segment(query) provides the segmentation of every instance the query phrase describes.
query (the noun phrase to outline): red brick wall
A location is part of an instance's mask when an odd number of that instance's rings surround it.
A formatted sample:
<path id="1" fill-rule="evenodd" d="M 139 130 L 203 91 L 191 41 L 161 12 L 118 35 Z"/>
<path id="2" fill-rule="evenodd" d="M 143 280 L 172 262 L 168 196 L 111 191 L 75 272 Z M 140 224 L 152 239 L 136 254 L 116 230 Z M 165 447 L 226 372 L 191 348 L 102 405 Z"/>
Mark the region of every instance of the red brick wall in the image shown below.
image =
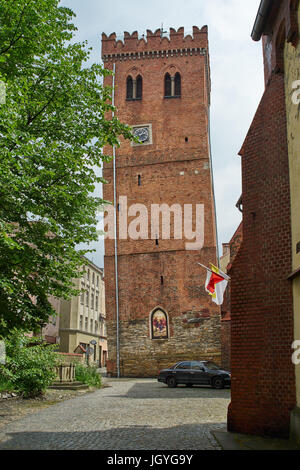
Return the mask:
<path id="1" fill-rule="evenodd" d="M 221 356 L 222 360 L 221 365 L 224 370 L 229 370 L 230 372 L 231 366 L 231 320 L 224 317 L 221 321 Z M 222 316 L 223 318 L 223 313 Z"/>
<path id="2" fill-rule="evenodd" d="M 243 236 L 243 225 L 241 222 L 238 228 L 230 241 L 230 264 L 232 264 L 240 248 L 242 242 Z"/>
<path id="3" fill-rule="evenodd" d="M 132 147 L 130 143 L 122 141 L 116 157 L 117 177 L 117 196 L 127 196 L 129 205 L 136 203 L 144 204 L 150 213 L 150 204 L 205 204 L 205 247 L 200 251 L 185 251 L 186 240 L 160 240 L 158 245 L 152 240 L 118 240 L 121 374 L 129 376 L 153 376 L 163 367 L 185 358 L 210 358 L 220 362 L 220 309 L 211 302 L 204 289 L 206 272 L 196 264 L 216 262 L 216 245 L 207 130 L 208 126 L 209 70 L 207 28 L 199 29 L 195 27 L 193 36 L 184 37 L 183 28 L 176 31 L 171 29 L 171 40 L 160 37 L 160 30 L 147 32 L 147 40 L 138 40 L 137 35 L 125 33 L 125 42 L 115 41 L 115 35 L 103 36 L 102 51 L 105 67 L 111 70 L 116 63 L 115 86 L 115 102 L 118 118 L 129 125 L 152 124 L 153 145 Z M 109 354 L 108 369 L 111 374 L 116 374 L 116 328 L 114 240 L 105 240 L 105 272 L 107 325 Z M 170 336 L 168 340 L 150 340 L 149 317 L 151 311 L 158 306 L 164 308 L 169 316 Z M 181 98 L 164 99 L 164 78 L 166 71 L 174 75 L 178 71 L 181 75 Z M 143 96 L 141 101 L 126 101 L 126 79 L 129 74 L 133 76 L 141 75 L 143 79 Z M 104 199 L 113 201 L 113 185 L 112 162 L 104 165 L 104 176 L 109 182 L 104 188 Z M 199 323 L 188 323 L 192 319 L 199 318 Z M 124 53 L 140 54 L 124 57 Z M 138 174 L 141 178 L 141 186 L 138 185 Z M 105 83 L 112 83 L 110 76 Z"/>
<path id="4" fill-rule="evenodd" d="M 284 90 L 284 78 L 282 73 L 273 73 L 263 96 L 241 152 L 242 158 L 243 218 L 243 241 L 229 274 L 231 278 L 231 344 L 232 398 L 228 413 L 228 430 L 236 432 L 284 437 L 288 437 L 290 414 L 295 405 L 295 378 L 294 367 L 291 360 L 293 336 L 293 316 L 291 283 L 286 279 L 291 270 L 291 247 L 289 178 Z"/>
<path id="5" fill-rule="evenodd" d="M 224 300 L 221 309 L 221 328 L 222 368 L 226 370 L 231 370 L 231 281 L 229 281 L 227 288 L 224 294 Z M 227 266 L 227 271 L 229 270 L 240 248 L 242 242 L 243 232 L 242 224 L 241 222 L 229 243 L 230 257 L 229 262 Z"/>

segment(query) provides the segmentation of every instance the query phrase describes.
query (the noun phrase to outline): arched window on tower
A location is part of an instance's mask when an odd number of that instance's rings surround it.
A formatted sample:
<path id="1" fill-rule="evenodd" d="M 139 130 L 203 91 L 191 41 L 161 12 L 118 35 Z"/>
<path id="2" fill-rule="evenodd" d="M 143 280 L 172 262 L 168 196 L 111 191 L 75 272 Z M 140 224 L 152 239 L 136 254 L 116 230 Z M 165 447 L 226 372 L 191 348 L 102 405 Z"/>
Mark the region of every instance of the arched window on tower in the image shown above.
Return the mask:
<path id="1" fill-rule="evenodd" d="M 165 76 L 165 83 L 164 81 L 165 88 L 165 92 L 164 96 L 166 97 L 170 97 L 172 96 L 171 89 L 171 77 L 169 73 L 168 72 Z"/>
<path id="2" fill-rule="evenodd" d="M 177 72 L 175 75 L 175 95 L 176 97 L 180 97 L 181 95 L 181 78 L 180 73 Z"/>
<path id="3" fill-rule="evenodd" d="M 130 100 L 133 99 L 133 81 L 131 76 L 129 76 L 127 77 L 126 86 L 126 99 Z"/>
<path id="4" fill-rule="evenodd" d="M 165 98 L 177 98 L 181 97 L 181 76 L 179 72 L 176 73 L 176 74 L 172 76 L 168 73 L 166 73 L 164 80 L 164 86 L 165 90 L 164 95 Z"/>
<path id="5" fill-rule="evenodd" d="M 142 99 L 142 77 L 139 75 L 136 80 L 136 99 Z"/>

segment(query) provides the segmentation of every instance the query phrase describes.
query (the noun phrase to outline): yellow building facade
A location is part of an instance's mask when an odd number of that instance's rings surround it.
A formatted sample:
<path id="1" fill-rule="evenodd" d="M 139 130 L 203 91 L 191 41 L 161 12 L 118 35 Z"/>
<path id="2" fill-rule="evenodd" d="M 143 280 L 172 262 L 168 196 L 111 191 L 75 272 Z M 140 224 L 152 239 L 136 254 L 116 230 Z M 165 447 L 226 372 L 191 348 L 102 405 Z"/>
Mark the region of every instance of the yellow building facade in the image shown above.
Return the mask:
<path id="1" fill-rule="evenodd" d="M 105 310 L 105 291 L 103 271 L 95 265 L 89 261 L 81 277 L 75 281 L 76 288 L 82 291 L 81 295 L 73 298 L 69 301 L 61 300 L 60 311 L 59 334 L 60 338 L 60 351 L 67 353 L 84 353 L 89 363 L 102 367 L 106 367 L 107 353 L 106 317 Z"/>
<path id="2" fill-rule="evenodd" d="M 287 118 L 287 126 L 290 180 L 291 210 L 292 238 L 292 254 L 293 272 L 290 277 L 293 284 L 294 331 L 294 339 L 299 342 L 299 347 L 296 342 L 293 346 L 295 350 L 300 348 L 300 42 L 299 38 L 296 47 L 287 41 L 285 45 L 284 56 L 285 86 Z M 291 425 L 291 429 L 292 437 L 296 439 L 300 445 L 300 364 L 295 363 L 296 387 L 297 408 L 292 412 Z M 300 3 L 298 3 L 298 31 L 300 31 Z M 300 361 L 300 354 L 298 354 L 299 359 Z"/>

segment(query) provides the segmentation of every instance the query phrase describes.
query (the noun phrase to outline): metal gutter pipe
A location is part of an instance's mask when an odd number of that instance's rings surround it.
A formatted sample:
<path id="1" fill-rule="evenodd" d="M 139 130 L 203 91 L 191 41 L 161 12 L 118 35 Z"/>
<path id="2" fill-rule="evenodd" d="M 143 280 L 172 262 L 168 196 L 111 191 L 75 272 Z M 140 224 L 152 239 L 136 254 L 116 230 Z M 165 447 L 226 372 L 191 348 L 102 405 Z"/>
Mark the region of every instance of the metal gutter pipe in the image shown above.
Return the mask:
<path id="1" fill-rule="evenodd" d="M 115 261 L 115 287 L 116 309 L 116 342 L 117 364 L 117 377 L 120 378 L 120 355 L 119 332 L 119 298 L 118 275 L 118 255 L 117 232 L 117 202 L 116 179 L 116 163 L 115 159 L 116 155 L 116 150 L 114 145 L 113 147 L 113 174 L 114 196 L 114 229 Z M 115 77 L 116 65 L 114 62 L 113 67 L 113 83 L 112 102 L 113 107 L 115 103 Z M 112 114 L 113 118 L 115 114 L 113 110 Z"/>
<path id="2" fill-rule="evenodd" d="M 273 5 L 273 0 L 261 0 L 261 1 L 253 29 L 251 35 L 252 39 L 255 41 L 259 41 L 261 38 L 266 21 L 271 8 Z"/>

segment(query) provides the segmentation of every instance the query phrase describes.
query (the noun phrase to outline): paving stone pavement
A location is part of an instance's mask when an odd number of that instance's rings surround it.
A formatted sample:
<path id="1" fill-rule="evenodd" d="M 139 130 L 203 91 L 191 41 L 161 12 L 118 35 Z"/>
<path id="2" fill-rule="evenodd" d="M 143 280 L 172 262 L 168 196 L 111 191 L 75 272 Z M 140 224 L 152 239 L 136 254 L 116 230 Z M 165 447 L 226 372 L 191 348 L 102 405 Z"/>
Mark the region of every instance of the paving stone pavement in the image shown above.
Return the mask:
<path id="1" fill-rule="evenodd" d="M 210 431 L 226 430 L 227 407 L 230 401 L 230 389 L 220 390 L 197 387 L 190 388 L 182 387 L 171 389 L 153 379 L 105 379 L 108 386 L 95 392 L 54 405 L 27 416 L 0 429 L 0 450 L 8 449 L 53 450 L 80 449 L 107 450 L 218 450 L 221 448 Z"/>

